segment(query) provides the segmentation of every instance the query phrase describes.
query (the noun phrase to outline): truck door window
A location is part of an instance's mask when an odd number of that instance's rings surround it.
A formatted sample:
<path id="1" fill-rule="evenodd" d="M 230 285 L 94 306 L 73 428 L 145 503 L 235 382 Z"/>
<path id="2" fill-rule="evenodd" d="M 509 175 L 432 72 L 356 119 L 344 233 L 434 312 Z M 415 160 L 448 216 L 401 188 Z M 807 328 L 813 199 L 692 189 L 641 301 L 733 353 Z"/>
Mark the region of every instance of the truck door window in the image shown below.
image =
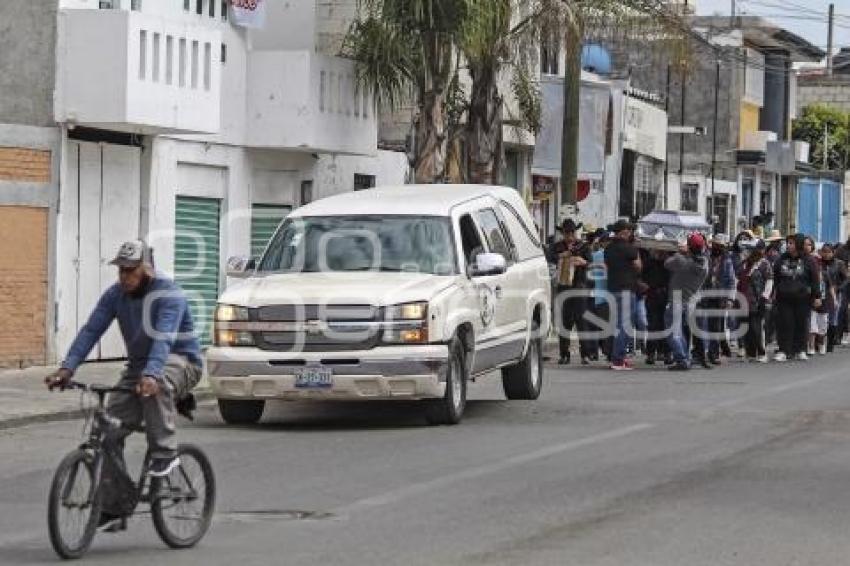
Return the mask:
<path id="1" fill-rule="evenodd" d="M 480 210 L 476 214 L 477 220 L 483 231 L 489 247 L 489 251 L 500 254 L 508 261 L 512 261 L 513 256 L 498 218 L 494 210 L 488 208 Z"/>
<path id="2" fill-rule="evenodd" d="M 461 217 L 459 222 L 461 239 L 464 257 L 466 261 L 467 266 L 474 264 L 476 256 L 485 251 L 477 229 L 471 216 L 468 214 Z"/>

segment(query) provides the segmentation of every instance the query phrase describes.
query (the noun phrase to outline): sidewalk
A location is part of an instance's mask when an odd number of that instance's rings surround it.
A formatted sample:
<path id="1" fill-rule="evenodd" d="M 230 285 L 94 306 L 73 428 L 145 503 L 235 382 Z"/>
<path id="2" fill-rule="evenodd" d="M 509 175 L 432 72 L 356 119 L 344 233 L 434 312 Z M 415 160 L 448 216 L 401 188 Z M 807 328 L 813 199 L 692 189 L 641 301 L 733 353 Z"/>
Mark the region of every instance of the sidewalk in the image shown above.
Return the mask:
<path id="1" fill-rule="evenodd" d="M 38 366 L 19 370 L 0 370 L 0 430 L 34 423 L 74 419 L 80 416 L 81 393 L 77 391 L 49 392 L 43 384 L 43 378 L 57 368 Z M 83 364 L 74 377 L 81 382 L 111 384 L 117 382 L 120 373 L 124 366 L 124 362 L 98 362 Z M 203 379 L 194 392 L 199 402 L 212 397 Z"/>

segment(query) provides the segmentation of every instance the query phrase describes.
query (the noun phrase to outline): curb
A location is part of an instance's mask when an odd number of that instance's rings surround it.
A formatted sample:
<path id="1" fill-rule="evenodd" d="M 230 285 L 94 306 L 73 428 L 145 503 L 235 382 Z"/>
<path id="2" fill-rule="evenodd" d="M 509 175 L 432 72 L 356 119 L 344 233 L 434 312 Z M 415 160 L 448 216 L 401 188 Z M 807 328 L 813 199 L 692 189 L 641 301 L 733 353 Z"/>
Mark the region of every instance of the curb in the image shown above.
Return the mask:
<path id="1" fill-rule="evenodd" d="M 83 417 L 85 411 L 79 409 L 74 409 L 40 413 L 5 419 L 0 419 L 0 431 L 23 427 L 28 425 L 77 420 Z M 193 392 L 199 405 L 210 403 L 216 399 L 211 389 L 197 389 Z"/>

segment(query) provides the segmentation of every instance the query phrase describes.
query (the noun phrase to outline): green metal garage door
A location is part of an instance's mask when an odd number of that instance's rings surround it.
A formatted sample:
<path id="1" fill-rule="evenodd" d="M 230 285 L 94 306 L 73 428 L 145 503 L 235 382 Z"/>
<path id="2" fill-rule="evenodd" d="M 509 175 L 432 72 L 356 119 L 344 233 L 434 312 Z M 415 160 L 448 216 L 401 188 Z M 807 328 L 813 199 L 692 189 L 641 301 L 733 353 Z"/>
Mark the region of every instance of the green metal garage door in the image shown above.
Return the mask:
<path id="1" fill-rule="evenodd" d="M 259 204 L 253 204 L 252 209 L 251 238 L 251 258 L 259 259 L 280 222 L 290 213 L 292 207 L 286 206 Z"/>
<path id="2" fill-rule="evenodd" d="M 190 307 L 195 323 L 196 332 L 203 345 L 210 345 L 214 310 L 219 293 L 220 257 L 220 200 L 177 196 L 176 204 L 175 279 L 188 295 Z"/>

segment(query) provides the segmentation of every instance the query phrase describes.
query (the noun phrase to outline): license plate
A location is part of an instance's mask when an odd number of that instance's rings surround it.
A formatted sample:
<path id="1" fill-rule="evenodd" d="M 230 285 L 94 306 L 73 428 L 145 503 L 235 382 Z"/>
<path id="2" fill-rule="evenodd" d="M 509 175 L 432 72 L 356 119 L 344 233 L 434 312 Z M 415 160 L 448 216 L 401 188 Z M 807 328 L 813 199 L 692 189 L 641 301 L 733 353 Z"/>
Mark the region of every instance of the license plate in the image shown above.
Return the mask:
<path id="1" fill-rule="evenodd" d="M 320 389 L 333 387 L 333 372 L 331 368 L 304 368 L 296 370 L 295 376 L 295 387 L 305 389 Z"/>

